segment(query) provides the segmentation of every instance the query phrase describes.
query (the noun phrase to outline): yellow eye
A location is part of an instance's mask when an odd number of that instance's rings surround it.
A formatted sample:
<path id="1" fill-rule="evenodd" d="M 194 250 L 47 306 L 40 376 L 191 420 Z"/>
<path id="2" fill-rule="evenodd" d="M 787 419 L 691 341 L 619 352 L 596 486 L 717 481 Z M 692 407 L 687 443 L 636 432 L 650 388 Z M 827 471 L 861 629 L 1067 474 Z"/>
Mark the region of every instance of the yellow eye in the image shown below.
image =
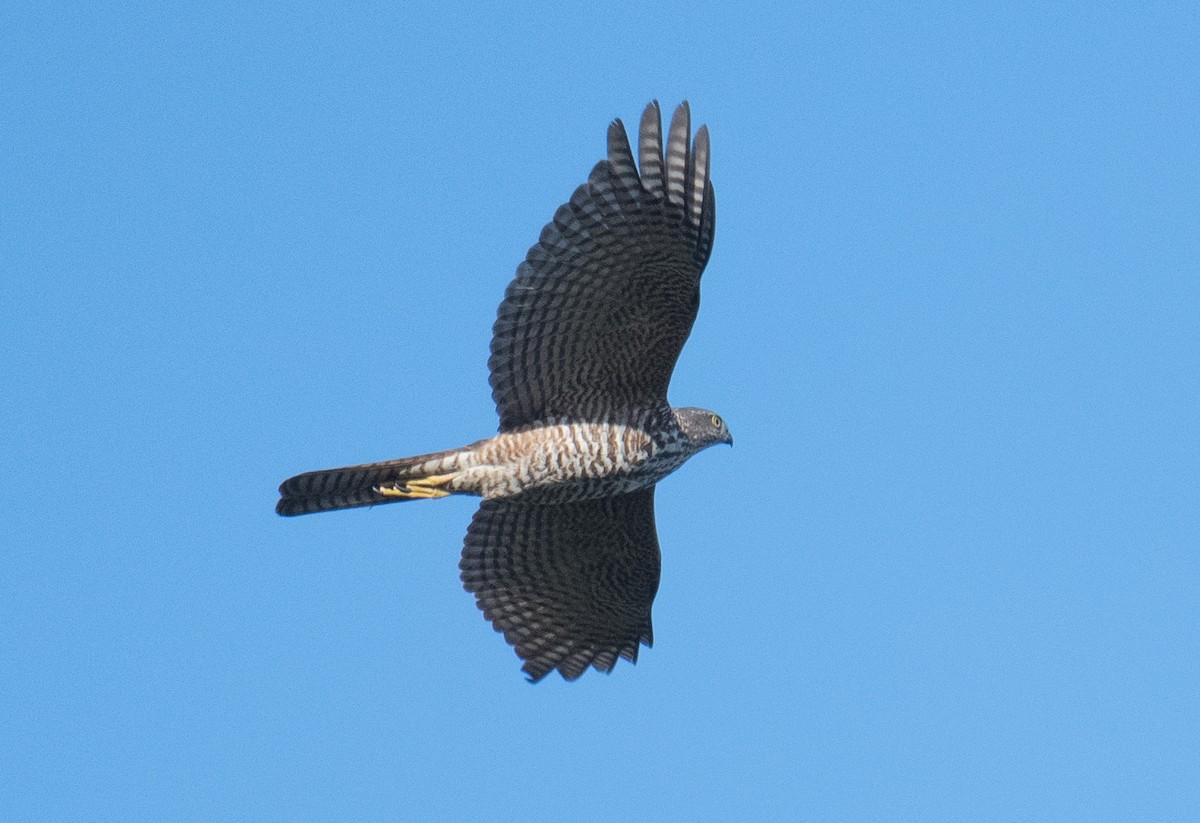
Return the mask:
<path id="1" fill-rule="evenodd" d="M 714 414 L 710 416 L 710 421 L 714 428 L 718 429 L 723 428 L 723 423 L 721 419 L 718 415 Z"/>

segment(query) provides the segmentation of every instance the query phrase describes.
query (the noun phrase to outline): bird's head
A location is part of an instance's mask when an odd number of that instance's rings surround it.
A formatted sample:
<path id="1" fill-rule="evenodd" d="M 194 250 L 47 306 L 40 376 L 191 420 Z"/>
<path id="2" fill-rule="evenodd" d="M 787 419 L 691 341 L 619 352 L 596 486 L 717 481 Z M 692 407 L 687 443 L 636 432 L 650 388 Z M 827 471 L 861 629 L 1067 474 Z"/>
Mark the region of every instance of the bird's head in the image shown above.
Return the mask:
<path id="1" fill-rule="evenodd" d="M 718 443 L 733 444 L 733 438 L 723 419 L 714 412 L 699 408 L 685 407 L 673 409 L 679 427 L 698 450 Z"/>

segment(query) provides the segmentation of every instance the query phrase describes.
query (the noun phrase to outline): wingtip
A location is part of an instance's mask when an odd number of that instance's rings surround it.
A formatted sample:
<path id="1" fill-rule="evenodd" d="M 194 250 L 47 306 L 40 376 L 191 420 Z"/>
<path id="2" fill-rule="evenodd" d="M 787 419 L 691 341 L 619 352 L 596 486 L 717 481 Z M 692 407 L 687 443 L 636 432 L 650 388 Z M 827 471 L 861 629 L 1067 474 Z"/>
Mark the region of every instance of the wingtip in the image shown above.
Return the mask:
<path id="1" fill-rule="evenodd" d="M 626 129 L 621 119 L 616 117 L 609 126 L 607 134 L 607 141 L 608 161 L 613 171 L 629 185 L 636 179 L 637 171 Z"/>
<path id="2" fill-rule="evenodd" d="M 641 183 L 644 190 L 655 196 L 661 196 L 665 186 L 661 112 L 658 100 L 653 100 L 644 108 L 639 125 L 638 144 L 638 160 Z"/>
<path id="3" fill-rule="evenodd" d="M 678 106 L 672 116 L 665 146 L 665 164 L 666 199 L 680 206 L 688 206 L 689 179 L 692 173 L 691 164 L 691 144 L 692 140 L 690 114 L 690 108 L 685 101 Z"/>

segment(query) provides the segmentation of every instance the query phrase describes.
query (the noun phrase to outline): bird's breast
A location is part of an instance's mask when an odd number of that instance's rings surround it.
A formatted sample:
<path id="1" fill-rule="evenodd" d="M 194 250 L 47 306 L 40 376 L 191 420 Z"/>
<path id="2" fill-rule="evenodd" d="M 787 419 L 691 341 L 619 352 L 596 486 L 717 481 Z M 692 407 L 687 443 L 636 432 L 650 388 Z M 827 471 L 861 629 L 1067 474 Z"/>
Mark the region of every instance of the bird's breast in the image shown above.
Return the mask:
<path id="1" fill-rule="evenodd" d="M 478 445 L 476 467 L 468 473 L 480 484 L 477 492 L 488 498 L 517 496 L 545 502 L 562 502 L 627 493 L 653 484 L 680 465 L 686 457 L 675 461 L 674 449 L 664 448 L 663 438 L 639 423 L 603 422 L 553 422 L 499 435 Z"/>

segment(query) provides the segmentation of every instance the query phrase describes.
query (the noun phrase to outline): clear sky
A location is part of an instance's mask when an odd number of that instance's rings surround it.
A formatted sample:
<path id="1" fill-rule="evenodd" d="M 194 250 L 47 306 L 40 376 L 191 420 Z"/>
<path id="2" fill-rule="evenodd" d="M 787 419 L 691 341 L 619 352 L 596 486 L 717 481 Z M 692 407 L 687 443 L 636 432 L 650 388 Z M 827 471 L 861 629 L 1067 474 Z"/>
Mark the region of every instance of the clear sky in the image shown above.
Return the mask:
<path id="1" fill-rule="evenodd" d="M 0 479 L 0 819 L 15 820 L 1200 820 L 1200 171 L 1200 19 L 1195 4 L 643 4 L 220 4 L 7 4 L 0 14 Z M 737 447 L 708 450 L 661 484 L 657 497 L 664 574 L 654 611 L 656 646 L 612 672 L 532 685 L 457 581 L 457 557 L 475 502 L 468 497 L 283 520 L 273 514 L 277 483 L 294 472 L 457 446 L 495 432 L 485 361 L 495 307 L 525 248 L 604 152 L 606 125 L 658 98 L 668 110 L 686 97 L 711 131 L 719 223 L 698 322 L 674 377 L 672 401 L 717 409 L 729 422 Z"/>

